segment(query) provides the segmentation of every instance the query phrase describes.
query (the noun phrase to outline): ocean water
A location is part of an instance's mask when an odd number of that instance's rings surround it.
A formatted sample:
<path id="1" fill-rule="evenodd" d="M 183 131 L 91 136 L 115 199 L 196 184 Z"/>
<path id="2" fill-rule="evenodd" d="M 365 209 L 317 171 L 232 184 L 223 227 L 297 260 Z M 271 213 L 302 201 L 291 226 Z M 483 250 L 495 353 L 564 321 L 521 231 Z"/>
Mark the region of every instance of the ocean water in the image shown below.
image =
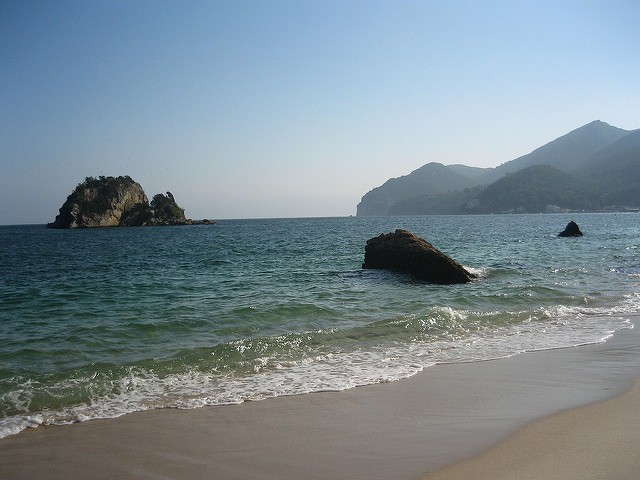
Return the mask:
<path id="1" fill-rule="evenodd" d="M 62 230 L 49 230 L 42 226 L 0 226 L 0 438 L 40 424 L 64 424 L 155 408 L 194 408 L 321 391 L 337 391 L 374 383 L 398 381 L 441 362 L 468 362 L 508 356 L 526 351 L 568 347 L 602 341 L 633 326 L 640 307 L 640 214 L 561 214 L 553 215 L 424 216 L 420 217 L 227 220 L 212 226 Z M 410 229 L 480 276 L 470 284 L 443 286 L 426 284 L 395 273 L 361 269 L 366 240 L 399 228 Z M 558 238 L 556 234 L 574 219 L 586 235 L 580 238 Z"/>

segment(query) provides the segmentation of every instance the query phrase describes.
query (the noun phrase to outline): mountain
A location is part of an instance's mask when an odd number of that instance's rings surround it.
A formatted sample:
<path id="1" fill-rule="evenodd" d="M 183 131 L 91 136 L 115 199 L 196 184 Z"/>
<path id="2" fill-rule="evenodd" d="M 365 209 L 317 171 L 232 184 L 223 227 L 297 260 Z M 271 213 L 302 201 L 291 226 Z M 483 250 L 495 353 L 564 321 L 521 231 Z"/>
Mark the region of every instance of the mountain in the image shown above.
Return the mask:
<path id="1" fill-rule="evenodd" d="M 457 165 L 428 164 L 403 177 L 391 179 L 364 195 L 357 207 L 357 215 L 397 215 L 473 213 L 489 213 L 509 211 L 544 211 L 548 208 L 588 210 L 617 206 L 640 206 L 640 130 L 629 131 L 618 128 L 601 121 L 594 121 L 570 132 L 525 155 L 494 168 L 480 168 Z M 530 168 L 543 165 L 549 168 Z"/>
<path id="2" fill-rule="evenodd" d="M 485 173 L 493 169 L 489 168 L 471 167 L 465 165 L 457 164 L 453 164 L 446 167 L 446 168 L 453 172 L 458 174 L 474 182 L 479 181 Z"/>
<path id="3" fill-rule="evenodd" d="M 449 167 L 439 163 L 432 162 L 425 165 L 405 176 L 389 179 L 383 185 L 368 192 L 357 207 L 357 215 L 362 216 L 390 215 L 390 208 L 398 202 L 426 194 L 435 195 L 469 188 L 478 184 L 477 180 L 484 169 L 480 169 L 458 165 Z"/>
<path id="4" fill-rule="evenodd" d="M 481 186 L 477 186 L 461 190 L 451 191 L 445 193 L 434 195 L 423 195 L 399 201 L 388 208 L 388 215 L 426 215 L 430 214 L 447 215 L 465 213 L 464 210 L 467 205 L 473 205 L 478 202 L 477 197 L 483 191 L 485 187 Z"/>
<path id="5" fill-rule="evenodd" d="M 630 205 L 637 206 L 640 201 L 640 130 L 635 130 L 618 141 L 600 151 L 593 156 L 574 173 L 583 177 L 600 184 L 602 201 L 606 205 Z"/>
<path id="6" fill-rule="evenodd" d="M 466 213 L 534 213 L 543 212 L 557 208 L 572 209 L 593 209 L 598 207 L 598 202 L 593 194 L 594 186 L 587 180 L 567 173 L 548 165 L 533 165 L 506 176 L 490 185 L 479 194 L 472 203 L 468 203 L 465 207 Z"/>
<path id="7" fill-rule="evenodd" d="M 549 165 L 566 172 L 575 171 L 584 162 L 599 151 L 625 137 L 629 131 L 614 127 L 604 122 L 596 120 L 570 132 L 536 149 L 530 153 L 514 159 L 486 172 L 482 178 L 484 184 L 488 184 L 510 173 L 535 165 Z"/>

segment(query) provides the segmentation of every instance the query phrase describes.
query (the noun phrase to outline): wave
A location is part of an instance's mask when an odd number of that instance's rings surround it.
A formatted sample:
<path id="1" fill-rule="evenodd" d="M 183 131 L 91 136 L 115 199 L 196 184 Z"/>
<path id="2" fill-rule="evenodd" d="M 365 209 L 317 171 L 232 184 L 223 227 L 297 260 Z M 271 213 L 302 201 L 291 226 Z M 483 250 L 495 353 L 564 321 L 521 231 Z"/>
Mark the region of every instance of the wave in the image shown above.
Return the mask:
<path id="1" fill-rule="evenodd" d="M 325 391 L 339 391 L 370 384 L 399 381 L 439 363 L 479 361 L 510 356 L 523 352 L 567 347 L 601 342 L 619 330 L 634 327 L 628 316 L 639 310 L 640 294 L 626 295 L 623 304 L 607 308 L 601 307 L 557 305 L 529 311 L 497 311 L 481 312 L 434 306 L 426 312 L 406 315 L 352 328 L 312 331 L 226 342 L 213 347 L 184 351 L 165 361 L 150 360 L 127 366 L 96 365 L 82 369 L 70 377 L 50 378 L 41 381 L 15 376 L 2 380 L 4 393 L 0 398 L 4 418 L 0 420 L 0 438 L 40 425 L 60 425 L 100 418 L 114 418 L 131 412 L 160 408 L 197 408 L 205 406 L 234 404 L 274 397 Z"/>

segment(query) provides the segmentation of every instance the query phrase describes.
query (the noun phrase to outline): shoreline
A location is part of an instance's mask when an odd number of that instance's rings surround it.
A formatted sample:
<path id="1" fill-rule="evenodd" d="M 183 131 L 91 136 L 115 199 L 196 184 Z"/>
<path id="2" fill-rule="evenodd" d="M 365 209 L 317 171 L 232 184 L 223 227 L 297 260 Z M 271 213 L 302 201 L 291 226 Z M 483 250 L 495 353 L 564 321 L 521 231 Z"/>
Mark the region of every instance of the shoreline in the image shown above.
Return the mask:
<path id="1" fill-rule="evenodd" d="M 598 406 L 606 409 L 609 402 L 597 403 L 617 396 L 621 400 L 640 376 L 640 330 L 636 328 L 621 330 L 605 343 L 562 349 L 523 353 L 509 358 L 469 363 L 439 364 L 400 382 L 367 386 L 344 391 L 275 398 L 238 405 L 207 407 L 194 410 L 168 409 L 134 413 L 110 420 L 96 420 L 64 426 L 41 426 L 0 440 L 0 477 L 16 479 L 63 478 L 73 479 L 91 478 L 258 479 L 417 479 L 436 471 L 445 476 L 449 470 L 489 456 L 494 446 L 528 431 L 560 411 L 559 416 Z M 629 411 L 629 424 L 639 414 Z M 545 435 L 537 441 L 549 445 Z"/>

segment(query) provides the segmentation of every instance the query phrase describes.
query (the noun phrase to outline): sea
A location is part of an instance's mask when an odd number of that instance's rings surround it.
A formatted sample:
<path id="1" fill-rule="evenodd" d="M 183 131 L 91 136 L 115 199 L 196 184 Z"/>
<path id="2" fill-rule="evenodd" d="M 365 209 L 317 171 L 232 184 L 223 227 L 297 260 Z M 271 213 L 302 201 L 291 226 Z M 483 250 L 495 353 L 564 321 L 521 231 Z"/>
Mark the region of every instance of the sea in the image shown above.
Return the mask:
<path id="1" fill-rule="evenodd" d="M 135 411 L 168 408 L 192 409 L 315 392 L 340 391 L 370 384 L 401 381 L 439 363 L 484 361 L 531 351 L 562 348 L 601 342 L 634 326 L 640 310 L 640 215 L 632 213 L 324 218 L 221 220 L 214 225 L 55 230 L 40 225 L 0 226 L 0 438 L 40 425 L 59 425 L 120 416 Z M 479 276 L 469 284 L 434 286 L 394 272 L 362 269 L 366 240 L 399 228 L 411 230 Z M 573 219 L 585 236 L 561 239 L 557 235 Z"/>

